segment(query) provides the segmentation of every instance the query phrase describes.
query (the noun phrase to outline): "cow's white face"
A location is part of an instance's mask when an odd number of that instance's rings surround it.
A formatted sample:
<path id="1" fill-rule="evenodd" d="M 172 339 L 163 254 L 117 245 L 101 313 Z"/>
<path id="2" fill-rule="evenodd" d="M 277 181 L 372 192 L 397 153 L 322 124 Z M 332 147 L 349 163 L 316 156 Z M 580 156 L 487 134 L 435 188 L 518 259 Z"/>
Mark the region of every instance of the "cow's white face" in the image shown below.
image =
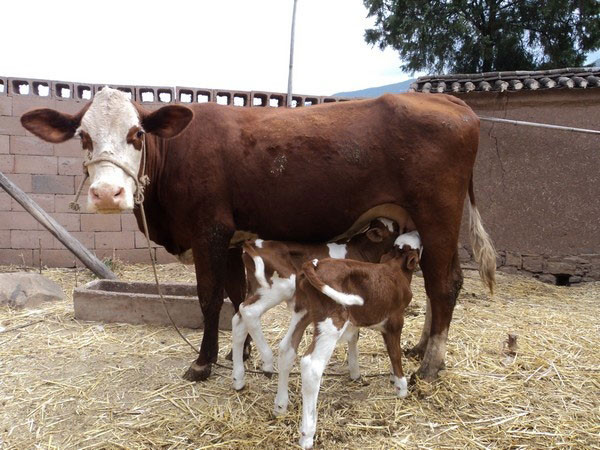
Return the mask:
<path id="1" fill-rule="evenodd" d="M 106 87 L 97 93 L 91 104 L 86 105 L 77 115 L 70 115 L 49 109 L 37 109 L 24 114 L 21 119 L 23 126 L 36 135 L 49 142 L 59 143 L 78 135 L 81 139 L 83 148 L 92 153 L 92 159 L 107 157 L 126 167 L 131 174 L 138 174 L 142 157 L 142 146 L 145 133 L 152 133 L 163 138 L 172 138 L 184 130 L 194 116 L 189 108 L 178 105 L 169 105 L 151 113 L 132 103 L 123 92 Z M 134 208 L 135 181 L 126 171 L 109 161 L 99 161 L 88 165 L 90 184 L 87 207 L 90 212 L 112 213 Z"/>
<path id="2" fill-rule="evenodd" d="M 118 90 L 108 88 L 104 88 L 95 96 L 91 105 L 83 117 L 79 128 L 76 133 L 81 137 L 84 146 L 91 146 L 92 159 L 103 157 L 109 157 L 118 161 L 133 173 L 138 174 L 141 161 L 141 152 L 138 140 L 143 139 L 143 131 L 137 110 L 124 93 Z M 135 182 L 125 171 L 108 161 L 102 161 L 88 165 L 90 180 L 88 195 L 87 208 L 89 212 L 116 212 L 133 209 L 134 205 Z"/>

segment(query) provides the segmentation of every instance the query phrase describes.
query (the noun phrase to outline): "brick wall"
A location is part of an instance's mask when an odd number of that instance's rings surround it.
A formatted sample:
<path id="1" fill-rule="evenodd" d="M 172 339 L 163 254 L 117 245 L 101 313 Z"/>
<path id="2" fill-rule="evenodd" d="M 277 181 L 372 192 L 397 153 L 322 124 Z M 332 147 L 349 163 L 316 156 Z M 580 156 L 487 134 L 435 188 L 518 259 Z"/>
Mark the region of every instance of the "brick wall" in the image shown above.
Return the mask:
<path id="1" fill-rule="evenodd" d="M 68 207 L 82 178 L 83 153 L 80 142 L 74 139 L 61 144 L 46 143 L 25 130 L 20 123 L 20 116 L 28 110 L 45 107 L 72 114 L 78 112 L 103 85 L 42 80 L 8 78 L 0 76 L 0 171 L 23 190 L 70 233 L 101 258 L 115 256 L 127 262 L 149 262 L 145 238 L 139 231 L 133 214 L 107 215 L 95 215 L 71 211 Z M 42 263 L 48 266 L 72 267 L 76 258 L 4 191 L 0 189 L 0 264 L 15 264 L 38 265 L 40 244 L 42 249 Z M 183 103 L 207 101 L 244 107 L 255 106 L 281 107 L 286 105 L 287 95 L 283 93 L 234 91 L 180 87 L 120 86 L 112 86 L 123 90 L 150 109 L 175 101 Z M 305 95 L 292 95 L 293 106 L 298 107 L 340 100 L 336 98 Z M 153 246 L 158 262 L 171 262 L 175 259 L 161 247 Z M 78 202 L 84 206 L 87 199 L 83 194 Z M 82 193 L 87 192 L 87 184 Z"/>

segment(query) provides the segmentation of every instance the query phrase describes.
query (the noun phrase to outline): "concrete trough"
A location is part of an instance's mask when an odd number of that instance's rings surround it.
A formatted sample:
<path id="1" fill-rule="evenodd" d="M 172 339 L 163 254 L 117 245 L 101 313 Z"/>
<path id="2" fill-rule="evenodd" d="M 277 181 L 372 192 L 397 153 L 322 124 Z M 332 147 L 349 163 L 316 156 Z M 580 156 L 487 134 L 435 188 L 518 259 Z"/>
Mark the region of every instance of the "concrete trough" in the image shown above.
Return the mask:
<path id="1" fill-rule="evenodd" d="M 73 296 L 75 318 L 79 320 L 136 324 L 172 325 L 166 314 L 154 283 L 136 282 L 127 282 L 111 280 L 96 280 L 74 290 Z M 165 283 L 161 287 L 166 307 L 177 326 L 189 328 L 203 328 L 203 317 L 197 295 L 195 284 Z M 232 303 L 226 299 L 221 310 L 219 322 L 219 328 L 223 330 L 231 330 L 231 321 L 234 311 Z"/>

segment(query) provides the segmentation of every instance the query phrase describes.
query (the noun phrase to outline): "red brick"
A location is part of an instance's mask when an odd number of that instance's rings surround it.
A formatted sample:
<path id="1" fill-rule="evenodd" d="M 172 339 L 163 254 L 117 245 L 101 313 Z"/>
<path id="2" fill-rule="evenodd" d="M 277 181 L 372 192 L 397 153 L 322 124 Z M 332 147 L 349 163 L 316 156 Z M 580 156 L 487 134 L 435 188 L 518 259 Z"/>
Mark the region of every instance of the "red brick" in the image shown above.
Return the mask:
<path id="1" fill-rule="evenodd" d="M 75 158 L 77 157 L 58 157 L 58 173 L 61 175 L 81 175 L 83 171 L 83 157 Z"/>
<path id="2" fill-rule="evenodd" d="M 139 230 L 137 222 L 135 217 L 133 213 L 122 213 L 121 216 L 122 230 L 125 231 L 137 231 Z"/>
<path id="3" fill-rule="evenodd" d="M 85 157 L 85 152 L 82 148 L 81 142 L 79 138 L 74 138 L 59 144 L 54 145 L 54 156 L 77 157 Z"/>
<path id="4" fill-rule="evenodd" d="M 134 239 L 133 232 L 124 232 L 121 231 L 117 232 L 95 232 L 95 245 L 96 249 L 130 249 L 134 248 Z"/>
<path id="5" fill-rule="evenodd" d="M 0 134 L 6 135 L 17 136 L 25 136 L 32 134 L 28 132 L 23 127 L 20 122 L 19 117 L 5 116 L 0 116 Z"/>
<path id="6" fill-rule="evenodd" d="M 23 265 L 31 267 L 32 265 L 32 250 L 28 249 L 0 249 L 0 265 Z"/>
<path id="7" fill-rule="evenodd" d="M 10 211 L 11 209 L 12 200 L 10 196 L 6 193 L 2 192 L 0 192 L 0 211 Z"/>
<path id="8" fill-rule="evenodd" d="M 14 155 L 0 155 L 0 172 L 7 173 L 13 173 L 14 171 L 15 163 L 15 159 Z"/>
<path id="9" fill-rule="evenodd" d="M 10 242 L 11 240 L 10 236 L 12 231 L 8 230 L 0 230 L 0 249 L 9 248 L 11 248 Z"/>
<path id="10" fill-rule="evenodd" d="M 0 212 L 0 229 L 31 230 L 37 230 L 41 228 L 41 226 L 36 220 L 33 216 L 26 212 L 19 212 L 9 211 L 7 212 Z"/>
<path id="11" fill-rule="evenodd" d="M 120 215 L 116 214 L 81 214 L 81 231 L 121 231 L 121 226 Z"/>
<path id="12" fill-rule="evenodd" d="M 69 232 L 74 231 L 81 231 L 80 214 L 76 213 L 55 213 L 51 216 Z"/>
<path id="13" fill-rule="evenodd" d="M 74 176 L 53 175 L 32 175 L 32 192 L 37 193 L 73 194 L 75 193 Z"/>
<path id="14" fill-rule="evenodd" d="M 41 155 L 52 156 L 54 153 L 54 148 L 53 144 L 44 141 L 37 137 L 23 136 L 14 136 L 10 136 L 10 153 L 15 154 Z"/>
<path id="15" fill-rule="evenodd" d="M 55 175 L 58 173 L 57 158 L 53 156 L 44 156 L 16 155 L 15 157 L 14 171 L 16 173 L 46 174 Z"/>
<path id="16" fill-rule="evenodd" d="M 32 200 L 46 212 L 54 212 L 54 194 L 30 194 L 29 196 L 31 200 Z M 24 211 L 24 209 L 16 200 L 12 199 L 12 211 Z"/>
<path id="17" fill-rule="evenodd" d="M 5 176 L 11 181 L 18 187 L 25 192 L 28 193 L 32 192 L 32 174 L 19 174 L 5 173 Z"/>
<path id="18" fill-rule="evenodd" d="M 9 136 L 5 135 L 0 135 L 0 154 L 8 154 L 9 152 L 10 147 L 9 143 L 10 141 Z"/>
<path id="19" fill-rule="evenodd" d="M 38 230 L 11 230 L 11 248 L 16 249 L 39 248 L 39 240 L 41 239 L 42 250 L 45 248 L 50 249 L 55 247 L 54 238 L 50 232 Z"/>
<path id="20" fill-rule="evenodd" d="M 12 97 L 2 95 L 1 97 L 0 95 L 0 116 L 11 116 L 12 114 Z"/>
<path id="21" fill-rule="evenodd" d="M 75 212 L 69 208 L 69 204 L 75 200 L 75 195 L 62 195 L 58 194 L 54 196 L 55 198 L 55 211 L 58 212 Z M 79 196 L 78 202 L 81 208 L 78 213 L 85 214 L 87 202 L 87 197 L 84 190 L 83 195 Z"/>
<path id="22" fill-rule="evenodd" d="M 51 267 L 75 267 L 75 260 L 80 268 L 83 264 L 78 260 L 76 256 L 66 249 L 48 249 L 42 248 L 42 266 Z M 36 249 L 32 249 L 32 256 L 33 266 L 37 267 L 39 259 L 39 251 Z"/>
<path id="23" fill-rule="evenodd" d="M 155 250 L 156 251 L 156 255 L 157 263 L 162 264 L 177 263 L 179 262 L 175 256 L 167 252 L 164 248 L 160 247 Z M 191 269 L 193 272 L 193 266 L 191 266 L 190 265 Z"/>
<path id="24" fill-rule="evenodd" d="M 135 248 L 146 248 L 147 246 L 147 241 L 145 236 L 142 232 L 138 231 L 136 232 L 135 233 Z M 160 246 L 152 241 L 150 241 L 152 247 L 158 247 Z"/>

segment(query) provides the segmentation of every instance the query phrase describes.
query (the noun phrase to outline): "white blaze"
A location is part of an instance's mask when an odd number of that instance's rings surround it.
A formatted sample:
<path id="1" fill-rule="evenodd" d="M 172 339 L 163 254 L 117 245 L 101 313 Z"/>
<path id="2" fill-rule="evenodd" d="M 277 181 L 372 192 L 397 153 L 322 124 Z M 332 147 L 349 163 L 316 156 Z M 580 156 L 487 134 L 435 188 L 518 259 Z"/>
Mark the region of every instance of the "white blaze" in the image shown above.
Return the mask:
<path id="1" fill-rule="evenodd" d="M 347 248 L 345 244 L 328 243 L 327 245 L 329 249 L 329 256 L 334 259 L 344 259 L 347 253 Z"/>
<path id="2" fill-rule="evenodd" d="M 111 88 L 105 87 L 96 94 L 90 107 L 83 117 L 79 130 L 87 132 L 91 137 L 93 144 L 93 151 L 92 158 L 107 156 L 119 161 L 134 173 L 138 173 L 141 160 L 141 151 L 136 150 L 133 146 L 125 141 L 130 128 L 141 125 L 137 111 L 125 93 Z M 121 187 L 125 189 L 125 201 L 122 209 L 134 209 L 133 195 L 135 191 L 135 183 L 123 170 L 108 162 L 100 162 L 88 166 L 90 178 L 90 188 L 95 188 L 103 184 Z M 96 212 L 96 208 L 88 197 L 88 212 Z"/>

